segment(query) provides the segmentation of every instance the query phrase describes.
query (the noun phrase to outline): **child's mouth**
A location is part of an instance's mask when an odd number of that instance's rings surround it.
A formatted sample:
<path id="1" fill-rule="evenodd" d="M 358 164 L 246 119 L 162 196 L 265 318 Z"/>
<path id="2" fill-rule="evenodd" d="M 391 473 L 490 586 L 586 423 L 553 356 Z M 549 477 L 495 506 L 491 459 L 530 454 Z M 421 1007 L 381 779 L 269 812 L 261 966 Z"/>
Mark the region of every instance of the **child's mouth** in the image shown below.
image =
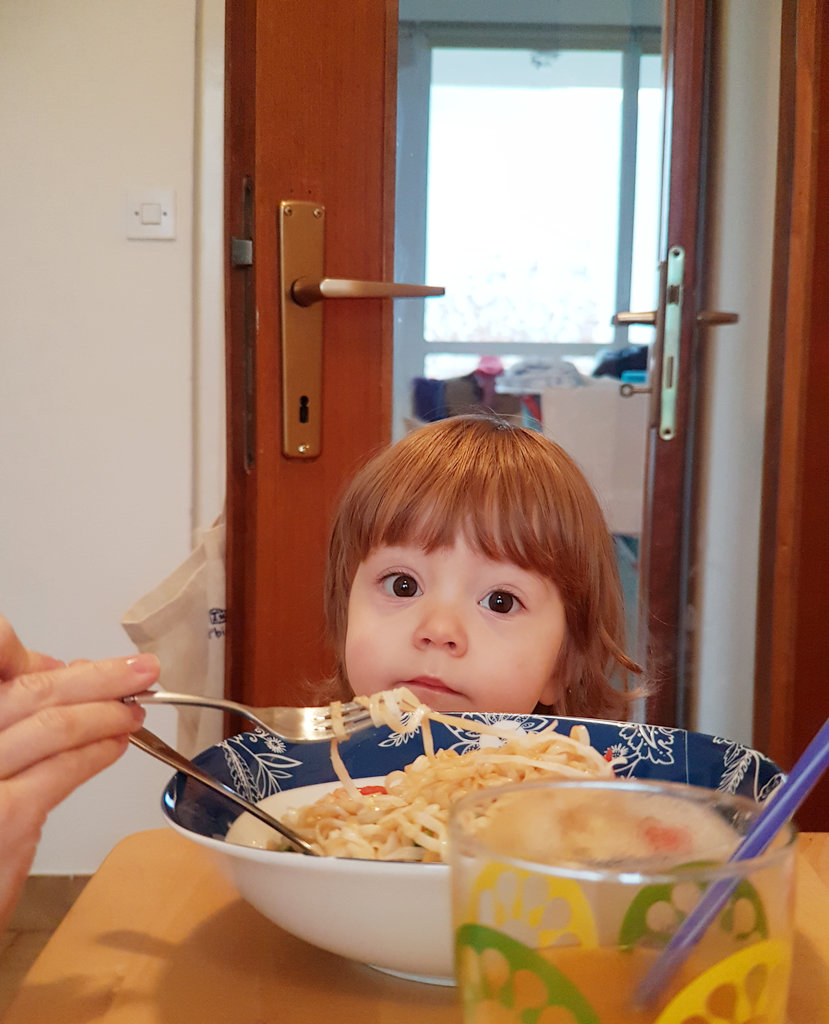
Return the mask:
<path id="1" fill-rule="evenodd" d="M 417 689 L 430 693 L 456 695 L 460 696 L 459 692 L 446 685 L 441 679 L 434 677 L 421 676 L 416 678 L 399 682 L 394 686 L 401 686 L 413 689 Z"/>

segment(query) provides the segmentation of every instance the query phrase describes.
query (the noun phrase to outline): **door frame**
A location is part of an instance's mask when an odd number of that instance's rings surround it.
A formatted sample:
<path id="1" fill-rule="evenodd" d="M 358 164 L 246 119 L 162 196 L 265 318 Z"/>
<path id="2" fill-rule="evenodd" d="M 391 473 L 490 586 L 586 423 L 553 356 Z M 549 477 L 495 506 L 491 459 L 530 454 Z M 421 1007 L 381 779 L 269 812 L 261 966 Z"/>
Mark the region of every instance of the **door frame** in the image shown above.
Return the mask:
<path id="1" fill-rule="evenodd" d="M 652 390 L 640 563 L 638 659 L 645 669 L 648 689 L 645 717 L 648 723 L 685 727 L 691 682 L 687 618 L 693 533 L 693 486 L 694 428 L 698 405 L 694 386 L 698 363 L 699 331 L 696 316 L 702 307 L 704 279 L 702 237 L 699 227 L 704 203 L 706 165 L 705 125 L 710 78 L 706 70 L 711 41 L 712 17 L 709 0 L 678 0 L 664 3 L 665 157 L 663 173 L 663 255 L 673 246 L 681 246 L 685 254 L 685 268 L 675 437 L 663 441 L 658 432 L 662 354 L 656 344 L 649 372 Z"/>
<path id="2" fill-rule="evenodd" d="M 829 585 L 829 539 L 826 535 L 826 511 L 829 506 L 829 346 L 826 325 L 829 320 L 829 241 L 819 227 L 829 222 L 829 11 L 821 0 L 783 0 L 778 166 L 761 524 L 754 708 L 754 744 L 787 771 L 829 714 L 829 691 L 825 679 L 829 655 Z M 829 820 L 829 778 L 824 778 L 797 816 L 801 828 L 825 829 Z"/>
<path id="3" fill-rule="evenodd" d="M 253 180 L 255 145 L 255 0 L 233 0 L 225 8 L 224 217 L 225 289 L 226 514 L 226 588 L 225 693 L 227 697 L 240 697 L 239 681 L 247 676 L 251 652 L 238 625 L 255 599 L 255 582 L 247 567 L 254 556 L 248 511 L 255 506 L 255 391 L 254 387 L 256 343 L 255 332 L 256 282 L 253 265 L 235 265 L 230 257 L 234 239 L 253 239 Z"/>

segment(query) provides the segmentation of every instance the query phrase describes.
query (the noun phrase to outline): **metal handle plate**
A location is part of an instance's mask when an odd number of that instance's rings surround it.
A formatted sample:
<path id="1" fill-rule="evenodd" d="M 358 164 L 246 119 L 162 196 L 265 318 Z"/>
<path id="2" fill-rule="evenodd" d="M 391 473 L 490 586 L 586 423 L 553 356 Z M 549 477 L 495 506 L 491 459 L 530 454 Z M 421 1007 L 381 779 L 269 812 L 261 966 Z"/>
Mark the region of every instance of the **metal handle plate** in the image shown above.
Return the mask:
<path id="1" fill-rule="evenodd" d="M 682 310 L 684 291 L 684 249 L 679 246 L 671 246 L 667 256 L 666 282 L 664 300 L 664 320 L 662 354 L 662 373 L 660 399 L 659 437 L 664 440 L 672 440 L 676 433 L 676 406 L 677 402 Z"/>
<path id="2" fill-rule="evenodd" d="M 368 298 L 425 297 L 443 295 L 445 288 L 396 283 L 327 278 L 324 274 L 324 239 L 325 207 L 319 204 L 303 200 L 287 200 L 280 203 L 278 214 L 279 264 L 281 303 L 282 394 L 283 408 L 282 452 L 286 457 L 308 459 L 319 455 L 321 450 L 323 323 L 322 300 Z"/>

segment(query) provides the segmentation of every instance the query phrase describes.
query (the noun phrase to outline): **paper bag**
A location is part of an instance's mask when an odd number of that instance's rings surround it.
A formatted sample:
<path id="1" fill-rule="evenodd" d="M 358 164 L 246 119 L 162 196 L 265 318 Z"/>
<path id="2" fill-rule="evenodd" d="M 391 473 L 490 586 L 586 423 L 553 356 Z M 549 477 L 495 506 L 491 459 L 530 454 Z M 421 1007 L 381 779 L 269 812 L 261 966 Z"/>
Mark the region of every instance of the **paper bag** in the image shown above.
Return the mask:
<path id="1" fill-rule="evenodd" d="M 122 618 L 121 624 L 139 650 L 154 653 L 161 662 L 160 684 L 165 690 L 220 697 L 224 696 L 225 596 L 225 516 L 223 512 L 209 528 L 203 530 L 195 548 L 185 562 L 148 594 L 138 600 Z M 223 716 L 220 710 L 176 707 L 168 712 L 178 715 L 177 747 L 184 755 L 190 757 L 223 739 Z"/>

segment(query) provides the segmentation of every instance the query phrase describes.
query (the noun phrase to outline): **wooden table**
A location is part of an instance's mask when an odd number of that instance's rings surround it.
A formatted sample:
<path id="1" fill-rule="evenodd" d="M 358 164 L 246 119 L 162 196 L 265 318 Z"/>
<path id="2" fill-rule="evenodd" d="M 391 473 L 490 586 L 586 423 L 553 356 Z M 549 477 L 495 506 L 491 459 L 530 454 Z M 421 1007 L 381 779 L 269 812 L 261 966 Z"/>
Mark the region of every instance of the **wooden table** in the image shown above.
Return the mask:
<path id="1" fill-rule="evenodd" d="M 338 1024 L 461 1024 L 455 989 L 403 981 L 314 948 L 282 931 L 241 900 L 204 851 L 167 829 L 140 832 L 120 842 L 94 875 L 25 978 L 3 1024 L 79 1024 L 102 1020 L 115 1024 L 321 1024 L 328 1021 Z M 829 1020 L 829 834 L 801 835 L 798 863 L 797 931 L 789 1024 L 826 1024 Z"/>

